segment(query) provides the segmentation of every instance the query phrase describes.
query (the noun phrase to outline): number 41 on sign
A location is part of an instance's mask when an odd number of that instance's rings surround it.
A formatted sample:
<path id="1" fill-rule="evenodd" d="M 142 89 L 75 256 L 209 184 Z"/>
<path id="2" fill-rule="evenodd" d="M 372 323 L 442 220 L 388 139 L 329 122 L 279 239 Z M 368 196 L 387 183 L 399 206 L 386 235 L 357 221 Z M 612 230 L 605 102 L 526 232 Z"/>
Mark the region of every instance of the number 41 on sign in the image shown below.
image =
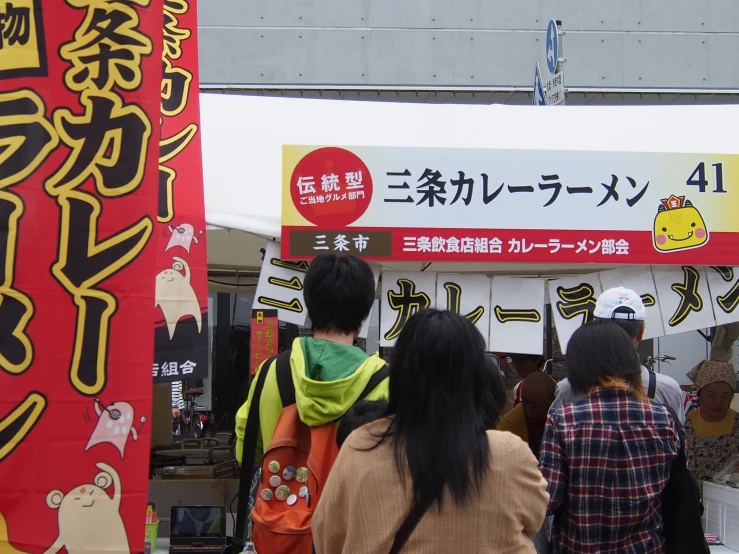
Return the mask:
<path id="1" fill-rule="evenodd" d="M 700 193 L 705 193 L 710 184 L 706 176 L 705 162 L 700 162 L 686 182 L 686 185 L 697 186 Z M 728 191 L 724 189 L 723 172 L 723 163 L 715 163 L 711 165 L 715 171 L 715 187 L 713 193 L 725 194 Z"/>

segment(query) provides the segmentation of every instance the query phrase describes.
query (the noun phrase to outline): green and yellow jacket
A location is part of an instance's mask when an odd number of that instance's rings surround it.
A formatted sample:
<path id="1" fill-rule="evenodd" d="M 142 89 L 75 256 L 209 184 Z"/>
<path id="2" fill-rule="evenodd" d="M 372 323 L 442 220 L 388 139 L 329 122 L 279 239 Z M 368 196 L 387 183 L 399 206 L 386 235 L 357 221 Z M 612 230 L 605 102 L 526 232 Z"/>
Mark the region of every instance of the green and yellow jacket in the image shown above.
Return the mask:
<path id="1" fill-rule="evenodd" d="M 340 419 L 355 402 L 371 378 L 385 363 L 377 354 L 369 356 L 359 348 L 311 338 L 302 337 L 294 340 L 290 359 L 297 409 L 302 421 L 309 426 L 316 426 Z M 261 397 L 259 409 L 260 419 L 260 437 L 257 449 L 257 459 L 262 459 L 264 446 L 270 444 L 282 407 L 276 376 L 276 362 L 272 361 L 267 368 L 263 363 L 256 372 L 268 371 Z M 241 462 L 246 423 L 257 379 L 254 378 L 246 401 L 236 413 L 236 457 Z M 367 395 L 366 400 L 375 400 L 388 397 L 388 378 L 384 380 Z"/>

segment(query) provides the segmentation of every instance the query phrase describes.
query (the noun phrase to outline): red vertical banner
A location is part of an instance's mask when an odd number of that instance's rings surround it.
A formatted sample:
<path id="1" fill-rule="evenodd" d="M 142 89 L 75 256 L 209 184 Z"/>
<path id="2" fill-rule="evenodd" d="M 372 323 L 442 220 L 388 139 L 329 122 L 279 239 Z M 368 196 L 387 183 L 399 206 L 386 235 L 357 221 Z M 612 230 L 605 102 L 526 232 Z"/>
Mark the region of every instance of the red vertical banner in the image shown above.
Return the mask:
<path id="1" fill-rule="evenodd" d="M 277 309 L 252 309 L 250 341 L 250 365 L 251 375 L 254 375 L 260 364 L 277 353 L 278 345 L 278 334 L 279 330 L 278 313 Z"/>
<path id="2" fill-rule="evenodd" d="M 157 255 L 154 315 L 155 327 L 155 351 L 153 363 L 153 376 L 156 383 L 208 378 L 208 304 L 206 243 L 200 134 L 197 23 L 197 2 L 193 0 L 163 0 L 163 35 L 161 101 L 161 137 L 160 141 L 158 206 L 154 245 Z"/>
<path id="3" fill-rule="evenodd" d="M 157 259 L 149 244 L 157 219 L 162 0 L 4 0 L 0 5 L 0 256 L 0 426 L 0 553 L 80 552 L 121 554 L 142 551 L 147 499 L 152 388 L 149 367 L 153 353 L 150 317 L 155 287 L 150 278 Z"/>

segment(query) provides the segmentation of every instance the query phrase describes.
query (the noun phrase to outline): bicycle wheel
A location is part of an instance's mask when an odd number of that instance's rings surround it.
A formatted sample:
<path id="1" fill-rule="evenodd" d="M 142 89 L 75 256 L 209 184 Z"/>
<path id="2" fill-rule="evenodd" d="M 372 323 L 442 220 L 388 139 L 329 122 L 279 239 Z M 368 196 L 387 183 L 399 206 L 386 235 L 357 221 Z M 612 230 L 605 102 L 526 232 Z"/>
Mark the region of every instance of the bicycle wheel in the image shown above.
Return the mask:
<path id="1" fill-rule="evenodd" d="M 200 438 L 200 432 L 202 429 L 202 423 L 199 418 L 197 412 L 193 411 L 188 414 L 189 416 L 187 424 L 187 438 L 191 438 L 195 439 Z"/>
<path id="2" fill-rule="evenodd" d="M 187 438 L 196 438 L 194 429 L 193 428 L 193 421 L 190 413 L 190 417 L 188 418 L 186 427 L 185 432 Z"/>

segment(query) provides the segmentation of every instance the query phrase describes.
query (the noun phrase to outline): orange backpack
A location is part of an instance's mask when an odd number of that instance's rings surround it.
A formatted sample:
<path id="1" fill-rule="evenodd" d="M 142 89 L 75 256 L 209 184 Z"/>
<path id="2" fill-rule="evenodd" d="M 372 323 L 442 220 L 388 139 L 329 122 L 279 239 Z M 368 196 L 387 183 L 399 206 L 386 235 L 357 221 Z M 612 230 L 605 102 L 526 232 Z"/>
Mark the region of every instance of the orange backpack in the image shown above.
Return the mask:
<path id="1" fill-rule="evenodd" d="M 260 480 L 252 513 L 252 540 L 258 554 L 312 554 L 313 550 L 311 528 L 312 516 L 329 473 L 338 454 L 336 421 L 311 428 L 301 421 L 295 401 L 295 390 L 290 364 L 290 349 L 277 355 L 275 367 L 278 386 L 283 409 L 279 416 L 270 445 L 265 449 Z M 273 358 L 266 362 L 257 379 L 248 416 L 244 439 L 239 505 L 234 540 L 242 539 L 246 525 L 248 498 L 259 431 L 259 401 L 266 377 Z M 357 400 L 362 400 L 389 375 L 388 366 L 383 366 L 371 378 Z"/>

